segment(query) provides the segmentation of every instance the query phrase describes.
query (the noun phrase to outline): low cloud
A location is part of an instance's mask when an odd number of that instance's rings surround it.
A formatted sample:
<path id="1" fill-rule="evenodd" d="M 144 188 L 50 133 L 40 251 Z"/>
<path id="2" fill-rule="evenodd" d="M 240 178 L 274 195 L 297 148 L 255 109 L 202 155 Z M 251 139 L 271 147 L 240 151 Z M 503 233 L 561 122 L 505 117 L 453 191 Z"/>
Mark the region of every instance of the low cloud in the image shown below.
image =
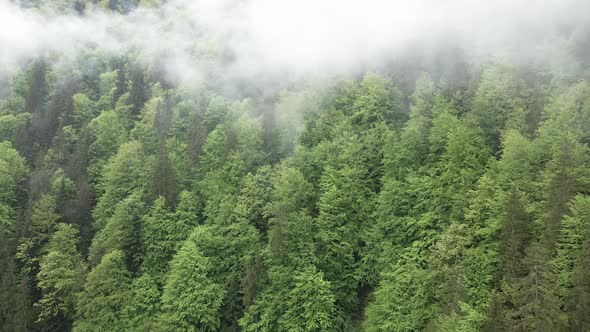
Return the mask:
<path id="1" fill-rule="evenodd" d="M 334 0 L 321 1 L 307 0 L 290 1 L 262 0 L 172 0 L 157 8 L 138 8 L 125 15 L 88 7 L 83 16 L 72 12 L 60 12 L 51 8 L 25 9 L 7 0 L 0 0 L 0 73 L 46 52 L 60 54 L 66 59 L 73 59 L 84 49 L 97 48 L 114 55 L 134 52 L 140 60 L 160 63 L 173 80 L 182 82 L 203 78 L 204 73 L 217 72 L 226 77 L 245 77 L 256 80 L 260 75 L 296 77 L 317 72 L 340 73 L 359 66 L 375 64 L 407 51 L 410 46 L 419 52 L 429 52 L 432 47 L 443 45 L 456 45 L 477 57 L 506 53 L 539 58 L 539 48 L 548 44 L 555 35 L 573 27 L 587 23 L 590 2 L 573 0 L 501 0 L 493 1 L 459 0 L 440 1 Z"/>

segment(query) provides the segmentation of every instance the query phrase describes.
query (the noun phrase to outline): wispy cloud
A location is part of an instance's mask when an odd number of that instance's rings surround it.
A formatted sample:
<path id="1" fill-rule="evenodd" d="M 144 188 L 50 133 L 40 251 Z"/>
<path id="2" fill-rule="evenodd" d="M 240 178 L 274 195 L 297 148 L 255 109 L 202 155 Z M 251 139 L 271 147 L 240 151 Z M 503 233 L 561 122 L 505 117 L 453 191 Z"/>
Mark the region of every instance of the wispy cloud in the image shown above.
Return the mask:
<path id="1" fill-rule="evenodd" d="M 0 0 L 0 68 L 7 68 L 46 51 L 56 52 L 67 58 L 74 57 L 81 50 L 88 47 L 97 47 L 114 54 L 135 50 L 139 57 L 149 62 L 161 57 L 169 74 L 180 81 L 198 78 L 202 72 L 214 68 L 230 72 L 234 75 L 255 77 L 261 73 L 285 72 L 295 75 L 309 73 L 319 70 L 339 72 L 364 63 L 376 62 L 395 56 L 411 44 L 418 44 L 425 48 L 433 44 L 452 43 L 480 54 L 508 51 L 526 53 L 566 26 L 580 24 L 589 21 L 590 2 L 581 0 L 500 0 L 492 1 L 458 0 L 441 1 L 425 0 L 412 1 L 380 0 L 309 0 L 287 1 L 265 0 L 172 0 L 158 8 L 138 8 L 126 16 L 91 8 L 82 16 L 72 13 L 57 13 L 22 8 L 7 0 Z"/>

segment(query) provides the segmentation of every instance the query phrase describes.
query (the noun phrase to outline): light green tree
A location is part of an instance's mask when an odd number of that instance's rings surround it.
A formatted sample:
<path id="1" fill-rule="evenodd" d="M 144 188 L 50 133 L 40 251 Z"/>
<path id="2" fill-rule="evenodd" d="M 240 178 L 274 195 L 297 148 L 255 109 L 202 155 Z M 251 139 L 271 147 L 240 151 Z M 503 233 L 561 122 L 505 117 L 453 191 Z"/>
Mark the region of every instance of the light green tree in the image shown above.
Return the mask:
<path id="1" fill-rule="evenodd" d="M 122 309 L 128 304 L 132 297 L 130 289 L 131 285 L 131 280 L 130 275 L 125 266 L 125 258 L 123 252 L 119 250 L 114 250 L 102 257 L 101 263 L 94 268 L 87 276 L 82 292 L 78 294 L 77 305 L 76 319 L 74 323 L 73 331 L 92 331 L 121 330 L 125 327 L 122 318 Z"/>
<path id="2" fill-rule="evenodd" d="M 171 262 L 171 271 L 167 278 L 162 296 L 163 306 L 163 313 L 161 317 L 161 323 L 165 330 L 174 331 L 216 331 L 220 325 L 220 309 L 225 291 L 220 285 L 215 283 L 209 275 L 210 269 L 210 261 L 201 254 L 193 240 L 187 240 Z"/>

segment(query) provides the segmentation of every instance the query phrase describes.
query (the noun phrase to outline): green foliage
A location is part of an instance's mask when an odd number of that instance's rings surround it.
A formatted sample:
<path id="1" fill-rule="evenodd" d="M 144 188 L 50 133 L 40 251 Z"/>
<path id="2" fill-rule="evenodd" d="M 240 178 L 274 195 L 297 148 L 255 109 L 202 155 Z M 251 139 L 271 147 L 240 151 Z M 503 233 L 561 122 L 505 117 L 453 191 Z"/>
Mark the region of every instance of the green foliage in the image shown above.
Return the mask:
<path id="1" fill-rule="evenodd" d="M 512 190 L 509 195 L 507 200 L 504 220 L 501 228 L 499 248 L 500 259 L 499 268 L 503 276 L 510 280 L 520 277 L 525 273 L 523 262 L 526 247 L 531 238 L 531 225 L 529 217 L 524 208 L 518 193 L 516 190 Z"/>
<path id="2" fill-rule="evenodd" d="M 179 196 L 179 202 L 175 211 L 174 215 L 179 225 L 184 225 L 191 229 L 197 225 L 202 223 L 202 220 L 200 218 L 201 207 L 201 203 L 195 193 L 187 191 L 182 191 Z"/>
<path id="3" fill-rule="evenodd" d="M 560 140 L 563 136 L 571 135 L 577 140 L 587 144 L 589 140 L 590 112 L 590 101 L 589 99 L 590 85 L 588 81 L 582 81 L 567 88 L 567 90 L 553 98 L 545 111 L 545 120 L 541 125 L 539 129 L 539 135 L 541 139 L 546 145 L 559 144 Z"/>
<path id="4" fill-rule="evenodd" d="M 225 291 L 221 310 L 224 319 L 221 323 L 224 328 L 235 325 L 237 321 L 241 316 L 243 311 L 243 295 L 241 287 L 241 283 L 245 276 L 245 264 L 248 257 L 252 257 L 259 250 L 259 234 L 253 226 L 245 222 L 236 222 L 229 225 L 211 225 L 197 226 L 188 239 L 195 243 L 202 255 L 206 257 L 210 263 L 209 279 L 219 285 L 223 285 Z"/>
<path id="5" fill-rule="evenodd" d="M 432 328 L 437 331 L 448 332 L 472 332 L 480 330 L 481 323 L 485 317 L 482 313 L 470 307 L 468 304 L 460 303 L 461 309 L 460 313 L 453 312 L 448 315 L 442 315 L 435 320 Z"/>
<path id="6" fill-rule="evenodd" d="M 145 274 L 135 279 L 134 279 L 131 287 L 132 299 L 122 310 L 122 314 L 126 331 L 152 331 L 159 329 L 158 320 L 158 316 L 161 311 L 161 292 L 157 282 L 149 274 Z"/>
<path id="7" fill-rule="evenodd" d="M 99 115 L 96 103 L 84 94 L 79 93 L 72 96 L 73 107 L 73 111 L 71 115 L 71 120 L 74 127 L 79 129 L 83 128 Z M 105 137 L 102 131 L 104 128 L 105 124 L 114 123 L 113 118 L 109 119 L 109 115 L 112 117 L 111 113 L 105 113 L 108 115 L 101 116 L 101 118 L 96 120 L 90 128 L 97 137 L 97 147 L 100 145 L 105 145 L 115 140 L 121 138 L 116 136 L 112 137 Z M 115 130 L 114 134 L 119 134 L 122 132 L 116 132 Z M 108 146 L 103 149 L 107 150 Z M 109 129 L 115 129 L 114 127 Z"/>
<path id="8" fill-rule="evenodd" d="M 181 45 L 201 62 L 197 82 L 169 74 L 168 51 L 146 58 L 139 49 L 115 55 L 91 44 L 73 54 L 45 53 L 22 68 L 5 68 L 16 75 L 10 84 L 0 81 L 0 306 L 0 331 L 524 331 L 590 331 L 590 91 L 580 33 L 555 41 L 569 66 L 501 62 L 473 63 L 458 52 L 365 65 L 376 70 L 326 78 L 323 73 L 279 81 L 263 72 L 258 83 L 223 71 L 234 60 L 209 33 L 187 23 L 196 33 L 197 48 Z M 41 16 L 67 12 L 67 19 L 115 10 L 121 19 L 157 13 L 161 1 L 62 1 L 30 2 Z M 168 9 L 183 12 L 184 8 L 162 3 Z"/>
<path id="9" fill-rule="evenodd" d="M 571 311 L 569 319 L 569 325 L 572 330 L 583 330 L 590 327 L 590 321 L 587 314 L 590 309 L 590 288 L 588 270 L 590 266 L 590 256 L 588 253 L 590 250 L 590 245 L 587 239 L 587 230 L 586 233 L 586 238 L 581 249 L 581 253 L 573 273 L 573 286 L 570 290 L 569 298 L 570 298 L 568 305 Z"/>
<path id="10" fill-rule="evenodd" d="M 361 249 L 362 238 L 359 234 L 370 219 L 369 212 L 371 201 L 371 194 L 367 188 L 367 184 L 362 181 L 365 175 L 362 169 L 348 167 L 341 170 L 327 169 L 322 180 L 321 186 L 323 193 L 320 198 L 319 205 L 320 212 L 317 220 L 318 232 L 316 237 L 319 266 L 332 286 L 338 304 L 346 311 L 354 310 L 357 304 L 356 290 L 362 275 L 357 266 L 358 262 L 356 257 Z"/>
<path id="11" fill-rule="evenodd" d="M 76 295 L 81 288 L 84 280 L 86 267 L 80 255 L 77 250 L 77 246 L 79 239 L 79 232 L 74 226 L 66 224 L 59 224 L 56 231 L 51 237 L 45 248 L 46 254 L 41 258 L 39 272 L 37 276 L 38 280 L 38 285 L 42 292 L 42 297 L 35 305 L 40 309 L 39 320 L 64 319 L 69 322 L 73 321 L 76 308 Z"/>
<path id="12" fill-rule="evenodd" d="M 254 225 L 261 233 L 265 234 L 268 228 L 268 219 L 265 209 L 268 203 L 271 199 L 272 191 L 272 168 L 264 166 L 257 170 L 256 174 L 249 173 L 245 176 L 235 209 L 240 219 L 245 220 Z"/>
<path id="13" fill-rule="evenodd" d="M 502 131 L 506 129 L 516 129 L 524 132 L 526 128 L 526 112 L 523 98 L 520 94 L 518 84 L 515 80 L 509 68 L 496 67 L 492 67 L 483 72 L 481 81 L 473 99 L 473 110 L 472 115 L 484 132 L 487 144 L 491 147 L 492 151 L 498 151 Z"/>
<path id="14" fill-rule="evenodd" d="M 376 73 L 368 73 L 359 84 L 356 100 L 350 105 L 352 109 L 352 122 L 364 128 L 380 122 L 384 122 L 398 128 L 402 125 L 405 119 L 405 115 L 402 111 L 402 93 L 394 86 L 392 81 L 383 77 Z"/>
<path id="15" fill-rule="evenodd" d="M 108 111 L 102 113 L 91 121 L 88 126 L 88 130 L 91 136 L 92 142 L 88 148 L 88 154 L 89 162 L 88 171 L 90 178 L 94 182 L 98 181 L 101 174 L 110 157 L 116 154 L 120 146 L 127 140 L 127 136 L 125 128 L 119 117 L 115 112 Z"/>
<path id="16" fill-rule="evenodd" d="M 421 330 L 434 315 L 432 287 L 429 287 L 431 277 L 429 271 L 421 267 L 411 260 L 400 262 L 391 267 L 389 271 L 384 273 L 379 286 L 374 293 L 375 300 L 368 305 L 366 312 L 366 319 L 363 326 L 366 331 L 402 331 Z"/>
<path id="17" fill-rule="evenodd" d="M 15 141 L 17 133 L 21 130 L 30 119 L 30 113 L 22 113 L 14 115 L 12 114 L 2 114 L 0 111 L 0 141 L 8 140 Z"/>
<path id="18" fill-rule="evenodd" d="M 555 269 L 557 273 L 556 277 L 560 292 L 561 302 L 569 311 L 569 325 L 572 330 L 579 329 L 584 329 L 588 325 L 587 317 L 583 314 L 588 308 L 588 298 L 589 290 L 585 277 L 588 261 L 588 246 L 587 235 L 590 228 L 588 223 L 590 211 L 590 199 L 586 196 L 579 195 L 574 198 L 570 204 L 572 215 L 564 217 L 557 247 L 557 253 L 554 262 Z"/>
<path id="19" fill-rule="evenodd" d="M 278 331 L 331 331 L 334 327 L 335 301 L 334 296 L 330 289 L 330 284 L 324 280 L 321 272 L 316 272 L 314 268 L 309 268 L 298 274 L 294 278 L 294 286 L 288 294 L 285 303 L 288 309 L 278 320 Z"/>
<path id="20" fill-rule="evenodd" d="M 76 319 L 74 323 L 73 331 L 91 331 L 120 330 L 125 327 L 122 318 L 122 309 L 128 304 L 131 299 L 132 294 L 130 290 L 131 286 L 131 280 L 130 275 L 125 266 L 124 255 L 122 251 L 118 250 L 114 250 L 102 257 L 100 264 L 95 267 L 88 275 L 84 284 L 82 292 L 78 293 Z"/>
<path id="21" fill-rule="evenodd" d="M 511 308 L 507 310 L 506 317 L 507 321 L 506 324 L 509 330 L 524 330 L 551 331 L 562 330 L 560 319 L 559 303 L 557 299 L 554 276 L 547 262 L 547 258 L 540 244 L 534 243 L 527 249 L 526 256 L 523 261 L 523 267 L 527 270 L 527 274 L 515 283 L 508 281 L 504 284 L 505 289 L 504 293 L 508 301 L 512 304 Z"/>
<path id="22" fill-rule="evenodd" d="M 34 235 L 34 239 L 39 243 L 45 243 L 48 239 L 49 235 L 54 231 L 60 218 L 60 217 L 56 212 L 56 201 L 54 196 L 50 194 L 44 194 L 33 206 L 31 218 L 31 229 Z"/>
<path id="23" fill-rule="evenodd" d="M 104 168 L 100 181 L 97 185 L 98 189 L 103 193 L 98 200 L 97 205 L 93 212 L 95 219 L 95 228 L 100 229 L 105 225 L 109 217 L 113 214 L 115 206 L 121 201 L 136 191 L 141 195 L 146 190 L 147 184 L 147 173 L 148 158 L 144 155 L 143 146 L 140 142 L 132 141 L 122 145 L 116 155 L 110 159 L 108 163 Z"/>
<path id="24" fill-rule="evenodd" d="M 96 234 L 89 249 L 89 260 L 92 266 L 98 264 L 103 256 L 113 250 L 117 250 L 123 253 L 128 268 L 135 272 L 139 265 L 142 259 L 141 218 L 144 212 L 145 206 L 139 199 L 138 194 L 133 194 L 126 198 L 115 206 L 113 214 L 106 223 L 105 227 Z"/>
<path id="25" fill-rule="evenodd" d="M 473 189 L 483 171 L 488 160 L 488 155 L 486 147 L 478 131 L 468 127 L 460 123 L 448 133 L 446 144 L 440 161 L 436 168 L 439 175 L 435 180 L 435 184 L 444 194 L 445 199 L 434 203 L 440 207 L 448 205 L 451 217 L 460 216 L 465 208 L 464 201 L 464 197 L 467 190 Z"/>
<path id="26" fill-rule="evenodd" d="M 206 173 L 200 184 L 202 193 L 206 201 L 204 213 L 210 222 L 219 224 L 228 223 L 232 217 L 232 210 L 235 205 L 239 187 L 243 178 L 249 171 L 253 171 L 256 165 L 261 162 L 262 154 L 261 155 L 262 134 L 259 122 L 242 117 L 230 128 L 220 125 L 210 133 L 205 144 L 201 161 L 202 168 Z"/>
<path id="27" fill-rule="evenodd" d="M 18 199 L 22 193 L 22 188 L 25 178 L 28 173 L 28 168 L 24 160 L 15 149 L 14 150 L 9 142 L 0 143 L 0 233 L 12 231 L 14 227 L 15 210 L 14 208 Z"/>
<path id="28" fill-rule="evenodd" d="M 434 116 L 436 92 L 436 88 L 428 75 L 423 73 L 416 82 L 415 90 L 411 98 L 413 103 L 410 109 L 409 118 L 399 136 L 391 134 L 386 139 L 383 161 L 385 168 L 386 175 L 390 177 L 396 177 L 403 175 L 410 170 L 415 170 L 426 161 L 429 150 L 429 145 L 428 138 Z"/>
<path id="29" fill-rule="evenodd" d="M 171 271 L 166 281 L 162 298 L 163 303 L 162 326 L 169 331 L 216 331 L 220 324 L 219 310 L 221 306 L 224 292 L 222 287 L 210 279 L 209 273 L 211 264 L 207 258 L 202 255 L 193 240 L 187 240 L 183 245 L 178 253 L 171 262 Z"/>
<path id="30" fill-rule="evenodd" d="M 151 210 L 142 220 L 143 230 L 143 234 L 142 238 L 145 251 L 143 258 L 141 270 L 150 275 L 157 280 L 161 280 L 166 274 L 168 270 L 168 265 L 180 243 L 185 240 L 189 233 L 191 224 L 185 223 L 183 219 L 177 218 L 174 214 L 167 210 L 166 203 L 162 196 L 155 201 Z"/>

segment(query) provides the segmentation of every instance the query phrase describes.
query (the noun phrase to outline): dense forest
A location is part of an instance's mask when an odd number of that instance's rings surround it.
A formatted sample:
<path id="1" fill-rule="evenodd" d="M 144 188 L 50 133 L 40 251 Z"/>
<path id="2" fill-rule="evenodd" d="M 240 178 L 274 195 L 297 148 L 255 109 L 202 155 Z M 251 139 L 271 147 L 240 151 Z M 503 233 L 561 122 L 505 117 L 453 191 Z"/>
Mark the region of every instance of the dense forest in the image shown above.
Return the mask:
<path id="1" fill-rule="evenodd" d="M 145 61 L 134 49 L 117 55 L 92 46 L 72 57 L 56 51 L 43 52 L 6 71 L 0 95 L 0 331 L 590 331 L 590 28 L 566 25 L 554 40 L 550 61 L 519 61 L 512 56 L 473 60 L 462 48 L 446 45 L 427 57 L 408 52 L 389 61 L 325 79 L 307 77 L 274 85 L 231 78 L 212 65 L 207 75 L 186 85 L 170 79 L 162 62 Z M 21 2 L 30 11 L 69 11 L 82 16 L 91 1 Z M 100 10 L 128 14 L 136 7 L 157 6 L 157 1 L 104 0 L 95 4 Z M 208 56 L 220 64 L 232 56 L 209 51 Z"/>

